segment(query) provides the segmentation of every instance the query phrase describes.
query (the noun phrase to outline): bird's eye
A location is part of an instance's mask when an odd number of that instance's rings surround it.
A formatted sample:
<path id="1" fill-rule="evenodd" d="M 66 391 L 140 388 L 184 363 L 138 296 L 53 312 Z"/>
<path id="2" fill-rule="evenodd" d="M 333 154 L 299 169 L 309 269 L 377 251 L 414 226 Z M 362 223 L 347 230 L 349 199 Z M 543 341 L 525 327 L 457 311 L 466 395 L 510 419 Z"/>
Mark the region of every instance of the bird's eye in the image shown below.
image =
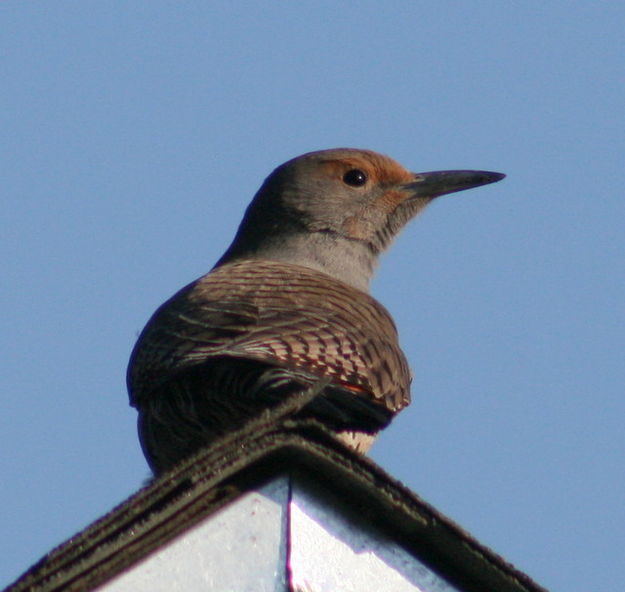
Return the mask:
<path id="1" fill-rule="evenodd" d="M 361 170 L 357 169 L 353 169 L 346 172 L 343 177 L 343 182 L 351 186 L 356 187 L 360 187 L 367 183 L 367 177 L 365 173 Z"/>

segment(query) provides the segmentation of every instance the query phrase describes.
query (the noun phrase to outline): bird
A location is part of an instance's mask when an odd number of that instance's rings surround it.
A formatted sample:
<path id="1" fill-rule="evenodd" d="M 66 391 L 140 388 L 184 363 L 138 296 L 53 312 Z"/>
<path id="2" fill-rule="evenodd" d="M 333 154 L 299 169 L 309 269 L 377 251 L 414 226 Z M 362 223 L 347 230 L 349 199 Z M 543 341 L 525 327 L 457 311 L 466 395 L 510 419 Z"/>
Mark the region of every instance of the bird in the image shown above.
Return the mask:
<path id="1" fill-rule="evenodd" d="M 366 452 L 381 429 L 410 403 L 411 370 L 399 343 L 397 327 L 387 309 L 370 295 L 369 286 L 379 258 L 402 228 L 436 197 L 500 181 L 505 175 L 490 171 L 455 170 L 414 173 L 387 156 L 369 150 L 338 148 L 307 153 L 278 166 L 265 180 L 247 208 L 233 241 L 209 273 L 183 288 L 157 309 L 139 336 L 128 365 L 127 380 L 130 402 L 137 409 L 140 445 L 153 472 L 158 476 L 200 449 L 241 428 L 264 413 L 308 391 L 313 395 L 290 412 L 294 417 L 317 419 L 345 444 L 361 454 Z"/>

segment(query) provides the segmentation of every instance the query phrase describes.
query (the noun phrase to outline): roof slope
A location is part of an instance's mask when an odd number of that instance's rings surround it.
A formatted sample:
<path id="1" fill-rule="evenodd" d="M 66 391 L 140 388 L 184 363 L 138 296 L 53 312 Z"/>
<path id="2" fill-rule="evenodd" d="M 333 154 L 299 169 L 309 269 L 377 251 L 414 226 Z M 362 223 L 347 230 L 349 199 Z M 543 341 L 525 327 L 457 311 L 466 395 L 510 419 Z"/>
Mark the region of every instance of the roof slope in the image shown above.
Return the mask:
<path id="1" fill-rule="evenodd" d="M 346 448 L 315 421 L 277 421 L 268 415 L 207 448 L 144 488 L 80 533 L 49 553 L 4 592 L 41 592 L 89 590 L 109 580 L 150 553 L 247 492 L 257 489 L 278 476 L 288 474 L 315 487 L 327 488 L 373 525 L 389 535 L 403 547 L 463 590 L 479 592 L 545 592 L 542 588 L 387 474 L 372 461 Z"/>

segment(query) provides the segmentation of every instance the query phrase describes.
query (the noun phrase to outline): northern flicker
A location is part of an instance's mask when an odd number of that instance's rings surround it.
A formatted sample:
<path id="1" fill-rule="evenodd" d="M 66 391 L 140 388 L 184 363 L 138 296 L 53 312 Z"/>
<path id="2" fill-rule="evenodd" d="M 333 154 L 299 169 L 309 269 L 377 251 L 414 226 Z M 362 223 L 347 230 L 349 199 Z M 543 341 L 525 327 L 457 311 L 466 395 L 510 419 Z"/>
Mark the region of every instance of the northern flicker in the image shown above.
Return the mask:
<path id="1" fill-rule="evenodd" d="M 410 402 L 410 369 L 398 343 L 397 329 L 387 310 L 367 293 L 378 257 L 404 225 L 437 196 L 499 181 L 504 174 L 481 171 L 446 171 L 413 174 L 388 157 L 367 150 L 335 149 L 309 153 L 282 164 L 268 177 L 248 207 L 233 242 L 211 272 L 179 291 L 156 311 L 141 334 L 131 356 L 128 372 L 129 401 L 139 410 L 139 437 L 148 462 L 157 475 L 217 437 L 237 429 L 265 411 L 325 379 L 326 385 L 297 414 L 324 422 L 345 442 L 364 453 L 379 430 Z"/>

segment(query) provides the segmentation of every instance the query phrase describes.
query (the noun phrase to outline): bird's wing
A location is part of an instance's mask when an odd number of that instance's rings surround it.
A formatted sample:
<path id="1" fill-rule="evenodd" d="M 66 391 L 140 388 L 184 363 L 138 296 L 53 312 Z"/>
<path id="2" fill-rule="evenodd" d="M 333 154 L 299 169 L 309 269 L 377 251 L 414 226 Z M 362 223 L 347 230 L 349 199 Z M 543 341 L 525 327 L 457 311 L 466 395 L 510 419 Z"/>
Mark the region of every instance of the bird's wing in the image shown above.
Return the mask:
<path id="1" fill-rule="evenodd" d="M 144 330 L 133 353 L 129 370 L 129 384 L 133 398 L 142 398 L 184 370 L 221 357 L 255 360 L 283 368 L 303 371 L 317 377 L 328 377 L 335 383 L 359 391 L 396 412 L 409 403 L 409 369 L 397 342 L 395 327 L 386 310 L 373 299 L 339 282 L 341 291 L 318 274 L 293 275 L 276 290 L 271 288 L 272 268 L 261 270 L 264 283 L 256 286 L 241 280 L 241 270 L 231 269 L 226 281 L 225 274 L 213 272 L 186 288 L 160 308 Z M 284 275 L 284 265 L 280 265 L 280 273 Z"/>

